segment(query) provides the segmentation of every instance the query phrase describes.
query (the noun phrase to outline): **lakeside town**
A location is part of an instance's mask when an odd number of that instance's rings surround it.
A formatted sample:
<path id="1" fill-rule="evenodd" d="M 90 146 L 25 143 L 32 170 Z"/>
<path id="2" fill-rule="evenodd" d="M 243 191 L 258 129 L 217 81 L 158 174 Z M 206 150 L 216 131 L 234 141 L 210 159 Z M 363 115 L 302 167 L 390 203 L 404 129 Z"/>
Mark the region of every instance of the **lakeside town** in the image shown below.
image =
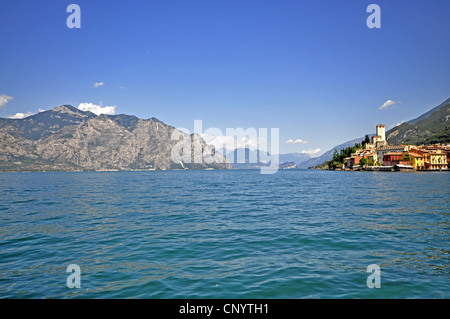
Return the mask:
<path id="1" fill-rule="evenodd" d="M 333 159 L 316 168 L 328 170 L 351 170 L 356 171 L 360 170 L 373 171 L 449 171 L 448 163 L 450 162 L 450 144 L 416 145 L 389 145 L 386 140 L 385 133 L 385 125 L 380 124 L 376 126 L 376 134 L 370 138 L 367 134 L 365 138 L 361 143 L 356 143 L 355 146 L 343 149 L 339 152 L 335 151 L 333 155 Z"/>

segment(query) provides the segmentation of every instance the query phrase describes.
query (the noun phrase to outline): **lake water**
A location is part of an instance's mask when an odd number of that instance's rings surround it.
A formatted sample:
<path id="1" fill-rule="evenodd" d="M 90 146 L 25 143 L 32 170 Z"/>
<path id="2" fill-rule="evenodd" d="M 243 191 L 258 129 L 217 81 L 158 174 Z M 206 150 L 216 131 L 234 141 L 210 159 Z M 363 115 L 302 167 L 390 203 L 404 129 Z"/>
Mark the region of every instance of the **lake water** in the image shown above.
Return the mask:
<path id="1" fill-rule="evenodd" d="M 445 172 L 427 173 L 399 172 L 340 172 L 309 170 L 280 171 L 272 176 L 250 171 L 188 171 L 45 173 L 0 173 L 0 298 L 331 298 L 450 298 L 450 259 L 450 174 Z M 66 284 L 68 264 L 78 264 L 81 270 L 81 288 L 69 289 Z M 372 264 L 379 264 L 381 288 L 367 288 L 367 267 Z"/>

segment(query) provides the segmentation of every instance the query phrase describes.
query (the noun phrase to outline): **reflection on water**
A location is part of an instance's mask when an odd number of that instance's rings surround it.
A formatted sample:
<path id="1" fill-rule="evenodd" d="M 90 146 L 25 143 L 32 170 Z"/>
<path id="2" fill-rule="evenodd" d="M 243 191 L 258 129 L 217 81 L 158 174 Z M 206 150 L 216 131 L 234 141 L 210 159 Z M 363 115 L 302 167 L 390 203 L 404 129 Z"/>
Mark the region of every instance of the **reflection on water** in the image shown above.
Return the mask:
<path id="1" fill-rule="evenodd" d="M 260 175 L 258 171 L 194 171 L 0 174 L 0 297 L 17 298 L 239 298 L 449 298 L 449 173 L 326 172 L 311 171 L 282 171 L 273 175 Z M 77 263 L 82 269 L 82 289 L 69 290 L 65 285 L 67 264 Z M 382 289 L 371 290 L 366 287 L 366 266 L 375 263 L 382 268 Z"/>

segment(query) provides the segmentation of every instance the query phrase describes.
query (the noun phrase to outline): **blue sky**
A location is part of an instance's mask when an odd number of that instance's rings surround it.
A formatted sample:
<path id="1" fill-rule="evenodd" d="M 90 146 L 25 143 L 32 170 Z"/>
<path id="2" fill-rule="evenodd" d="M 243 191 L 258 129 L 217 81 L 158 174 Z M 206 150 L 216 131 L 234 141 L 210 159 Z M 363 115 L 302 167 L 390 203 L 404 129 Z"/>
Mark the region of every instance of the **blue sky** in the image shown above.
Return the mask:
<path id="1" fill-rule="evenodd" d="M 0 117 L 52 108 L 62 104 L 90 103 L 116 107 L 116 113 L 132 114 L 142 118 L 156 117 L 168 124 L 193 130 L 194 120 L 201 119 L 204 127 L 231 128 L 280 128 L 280 152 L 298 152 L 321 149 L 316 156 L 338 144 L 374 131 L 376 124 L 383 123 L 388 129 L 393 125 L 416 117 L 450 97 L 450 24 L 448 20 L 450 1 L 356 0 L 281 0 L 135 1 L 33 1 L 0 1 L 0 95 L 11 97 L 0 109 Z M 368 29 L 366 8 L 371 2 L 381 6 L 381 29 Z M 73 2 L 81 7 L 81 29 L 68 29 L 66 8 Z M 382 111 L 378 108 L 389 100 L 396 102 Z M 289 139 L 308 142 L 286 144 Z M 93 83 L 105 84 L 95 88 Z"/>

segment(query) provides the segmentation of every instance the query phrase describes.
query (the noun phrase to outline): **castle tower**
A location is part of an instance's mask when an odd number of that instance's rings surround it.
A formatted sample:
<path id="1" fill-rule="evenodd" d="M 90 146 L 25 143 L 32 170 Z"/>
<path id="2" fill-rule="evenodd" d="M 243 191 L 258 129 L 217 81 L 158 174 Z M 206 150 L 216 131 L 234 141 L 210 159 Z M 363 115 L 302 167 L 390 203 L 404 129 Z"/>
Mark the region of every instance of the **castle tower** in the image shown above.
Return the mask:
<path id="1" fill-rule="evenodd" d="M 385 141 L 385 125 L 380 124 L 376 126 L 376 135 L 381 137 L 380 141 Z"/>

